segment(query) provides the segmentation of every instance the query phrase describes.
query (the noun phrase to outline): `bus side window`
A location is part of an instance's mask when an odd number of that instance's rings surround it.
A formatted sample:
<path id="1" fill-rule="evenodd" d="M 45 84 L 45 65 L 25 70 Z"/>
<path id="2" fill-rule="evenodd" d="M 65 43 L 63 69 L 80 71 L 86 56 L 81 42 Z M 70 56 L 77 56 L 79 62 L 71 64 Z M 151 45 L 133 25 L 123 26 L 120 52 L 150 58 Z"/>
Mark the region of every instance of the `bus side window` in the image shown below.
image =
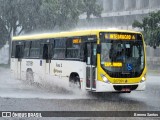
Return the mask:
<path id="1" fill-rule="evenodd" d="M 55 43 L 54 46 L 53 58 L 56 59 L 64 59 L 65 58 L 66 44 L 66 39 L 65 38 L 61 39 L 63 38 L 59 39 L 56 39 L 54 43 Z"/>
<path id="2" fill-rule="evenodd" d="M 88 53 L 87 48 L 87 44 L 86 43 L 88 36 L 83 36 L 82 38 L 81 36 L 82 44 L 81 42 L 81 46 L 80 50 L 81 48 L 80 53 L 80 58 L 81 58 L 83 62 L 87 62 L 87 51 Z"/>
<path id="3" fill-rule="evenodd" d="M 97 44 L 93 44 L 92 48 L 93 46 L 92 51 L 92 65 L 96 66 L 97 62 Z"/>
<path id="4" fill-rule="evenodd" d="M 29 57 L 30 50 L 30 46 L 31 42 L 30 41 L 26 41 L 25 43 L 24 52 L 24 57 L 27 58 Z"/>
<path id="5" fill-rule="evenodd" d="M 15 58 L 15 55 L 16 51 L 14 50 L 16 50 L 15 46 L 16 48 L 15 43 L 16 42 L 12 42 L 12 48 L 11 57 L 14 58 Z"/>
<path id="6" fill-rule="evenodd" d="M 21 46 L 17 45 L 16 46 L 15 58 L 19 58 L 20 54 L 20 47 Z"/>
<path id="7" fill-rule="evenodd" d="M 23 58 L 24 48 L 24 46 L 22 45 L 16 45 L 16 49 L 15 58 Z"/>
<path id="8" fill-rule="evenodd" d="M 47 44 L 44 44 L 43 49 L 43 59 L 49 59 L 49 55 L 48 46 Z"/>
<path id="9" fill-rule="evenodd" d="M 36 40 L 31 42 L 30 55 L 31 58 L 39 58 L 40 54 L 40 42 Z"/>
<path id="10" fill-rule="evenodd" d="M 74 40 L 72 37 L 71 39 L 67 39 L 67 47 L 66 51 L 67 49 L 66 56 L 68 58 L 75 59 L 80 58 L 80 43 L 73 43 L 73 39 Z"/>

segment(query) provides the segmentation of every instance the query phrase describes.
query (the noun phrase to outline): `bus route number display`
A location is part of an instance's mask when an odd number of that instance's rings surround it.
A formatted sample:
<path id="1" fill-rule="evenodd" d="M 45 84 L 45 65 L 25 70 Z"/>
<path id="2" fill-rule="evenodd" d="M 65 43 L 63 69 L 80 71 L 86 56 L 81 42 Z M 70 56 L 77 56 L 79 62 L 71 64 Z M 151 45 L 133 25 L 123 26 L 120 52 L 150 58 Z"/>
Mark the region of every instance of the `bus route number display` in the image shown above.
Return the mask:
<path id="1" fill-rule="evenodd" d="M 73 39 L 73 44 L 77 44 L 81 43 L 81 39 Z"/>
<path id="2" fill-rule="evenodd" d="M 128 34 L 124 34 L 112 33 L 108 33 L 106 34 L 105 35 L 105 39 L 109 39 L 120 40 L 135 40 L 136 39 L 135 35 Z"/>

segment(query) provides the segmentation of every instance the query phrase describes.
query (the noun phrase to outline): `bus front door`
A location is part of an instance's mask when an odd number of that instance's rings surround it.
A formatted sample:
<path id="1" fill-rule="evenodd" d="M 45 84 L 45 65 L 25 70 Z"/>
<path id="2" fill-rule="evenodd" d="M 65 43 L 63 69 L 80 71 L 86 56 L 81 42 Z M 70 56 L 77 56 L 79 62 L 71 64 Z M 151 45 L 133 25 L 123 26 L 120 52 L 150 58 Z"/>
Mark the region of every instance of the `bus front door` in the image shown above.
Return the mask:
<path id="1" fill-rule="evenodd" d="M 95 91 L 96 89 L 96 51 L 97 47 L 96 43 L 92 43 L 94 42 L 90 43 L 87 43 L 86 48 L 87 48 L 86 51 L 86 61 L 87 65 L 86 72 L 86 89 L 88 90 Z"/>
<path id="2" fill-rule="evenodd" d="M 16 45 L 15 56 L 16 60 L 15 58 L 16 61 L 15 61 L 17 69 L 16 76 L 17 79 L 21 79 L 22 77 L 21 68 L 21 64 L 23 55 L 23 51 L 24 47 L 23 45 Z"/>

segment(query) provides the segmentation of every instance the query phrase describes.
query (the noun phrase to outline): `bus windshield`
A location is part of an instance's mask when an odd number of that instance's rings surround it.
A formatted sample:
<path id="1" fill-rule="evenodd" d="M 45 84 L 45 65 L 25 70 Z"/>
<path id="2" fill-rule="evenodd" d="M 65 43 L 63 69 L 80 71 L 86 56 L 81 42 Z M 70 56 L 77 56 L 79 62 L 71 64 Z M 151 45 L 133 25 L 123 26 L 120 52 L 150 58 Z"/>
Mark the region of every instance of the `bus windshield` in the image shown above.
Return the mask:
<path id="1" fill-rule="evenodd" d="M 144 50 L 143 43 L 142 39 L 130 40 L 117 40 L 105 39 L 101 41 L 101 65 L 104 70 L 112 77 L 135 77 L 139 76 L 142 72 L 144 68 Z"/>

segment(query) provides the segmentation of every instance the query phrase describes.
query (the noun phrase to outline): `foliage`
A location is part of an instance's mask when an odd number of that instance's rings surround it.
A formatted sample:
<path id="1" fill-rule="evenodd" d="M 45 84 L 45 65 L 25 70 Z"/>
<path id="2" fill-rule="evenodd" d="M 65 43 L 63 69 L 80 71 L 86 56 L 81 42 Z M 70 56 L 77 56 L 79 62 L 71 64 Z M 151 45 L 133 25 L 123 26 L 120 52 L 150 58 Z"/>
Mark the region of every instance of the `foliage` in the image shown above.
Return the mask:
<path id="1" fill-rule="evenodd" d="M 91 14 L 92 15 L 97 17 L 101 17 L 101 13 L 103 9 L 98 3 L 97 5 L 97 0 L 82 0 L 82 5 L 81 5 L 82 7 L 81 11 L 87 14 L 87 19 L 90 19 Z"/>
<path id="2" fill-rule="evenodd" d="M 102 8 L 97 4 L 96 0 L 0 0 L 0 23 L 1 33 L 0 37 L 2 38 L 6 38 L 7 39 L 13 35 L 15 36 L 16 35 L 34 32 L 52 31 L 55 30 L 67 30 L 72 28 L 75 27 L 78 21 L 79 17 L 79 15 L 84 13 L 88 14 L 87 15 L 88 20 L 92 14 L 93 15 L 99 17 L 102 11 Z"/>
<path id="3" fill-rule="evenodd" d="M 145 17 L 142 21 L 142 23 L 136 20 L 134 22 L 132 25 L 134 27 L 140 28 L 143 32 L 145 41 L 146 41 L 146 44 L 152 46 L 154 48 L 155 48 L 160 45 L 160 11 L 156 12 L 154 12 L 150 13 L 148 17 Z"/>

